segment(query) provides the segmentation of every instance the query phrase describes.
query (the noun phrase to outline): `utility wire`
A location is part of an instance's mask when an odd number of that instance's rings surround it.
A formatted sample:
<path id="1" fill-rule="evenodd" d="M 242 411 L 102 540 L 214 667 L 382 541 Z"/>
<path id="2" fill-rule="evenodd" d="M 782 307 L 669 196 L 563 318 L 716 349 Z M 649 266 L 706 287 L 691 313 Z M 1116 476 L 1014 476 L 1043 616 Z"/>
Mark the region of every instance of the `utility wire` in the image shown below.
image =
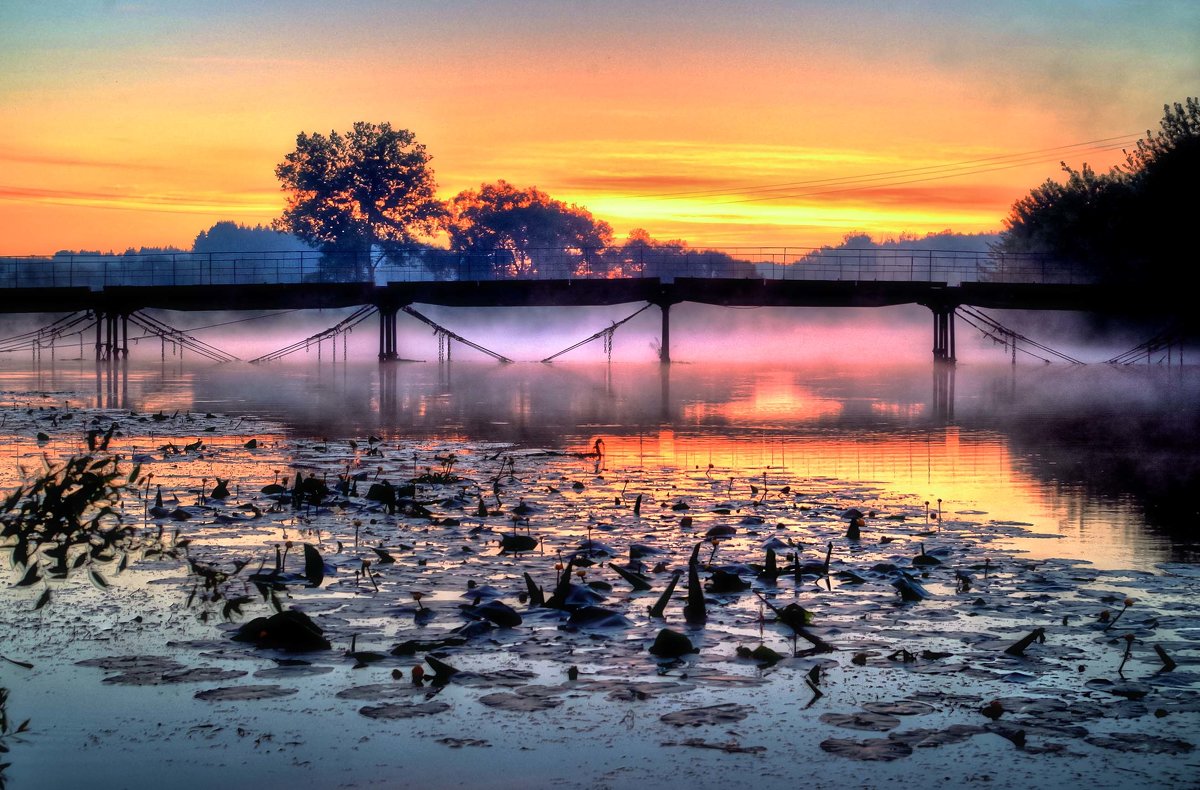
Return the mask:
<path id="1" fill-rule="evenodd" d="M 758 202 L 861 191 L 961 177 L 1018 168 L 1042 162 L 1031 161 L 1012 164 L 1007 164 L 936 174 L 924 177 L 899 180 L 884 180 L 880 178 L 864 178 L 863 181 L 879 181 L 879 183 L 866 183 L 833 189 L 822 189 L 768 196 L 725 201 L 720 201 L 721 205 L 730 204 Z"/>
<path id="2" fill-rule="evenodd" d="M 4 339 L 0 339 L 0 352 L 6 352 L 31 349 L 62 337 L 82 332 L 82 329 L 74 329 L 79 323 L 91 320 L 91 313 L 80 311 L 68 315 L 40 328 Z"/>
<path id="3" fill-rule="evenodd" d="M 1047 157 L 1047 154 L 1058 153 L 1065 154 L 1096 153 L 1120 150 L 1140 139 L 1138 135 L 1123 135 L 1067 145 L 942 164 L 878 172 L 857 176 L 847 176 L 763 185 L 750 185 L 698 190 L 644 194 L 637 197 L 650 198 L 674 198 L 740 194 L 789 190 L 800 188 L 852 184 L 863 181 L 869 181 L 913 175 L 937 173 L 941 171 L 953 171 L 950 176 L 970 174 L 974 168 L 988 168 L 997 164 L 1009 164 L 1013 166 L 1021 166 L 1052 161 L 1059 156 Z M 989 172 L 984 169 L 979 172 Z"/>
<path id="4" fill-rule="evenodd" d="M 1106 364 L 1117 364 L 1121 365 L 1134 363 L 1144 356 L 1148 358 L 1155 352 L 1170 348 L 1179 343 L 1181 334 L 1178 326 L 1171 326 L 1157 334 L 1148 340 L 1106 361 Z"/>
<path id="5" fill-rule="evenodd" d="M 159 320 L 141 311 L 136 311 L 129 315 L 129 320 L 144 330 L 179 345 L 211 360 L 219 362 L 235 362 L 238 358 L 221 350 Z"/>
<path id="6" fill-rule="evenodd" d="M 1017 340 L 1061 360 L 1073 364 L 1084 364 L 1082 361 L 1029 338 L 1005 326 L 976 308 L 964 305 L 959 307 L 957 311 L 968 323 L 988 337 L 1007 346 L 1011 343 L 1014 349 L 1048 362 L 1052 361 L 1044 357 L 1041 357 L 1017 345 Z"/>
<path id="7" fill-rule="evenodd" d="M 622 320 L 613 323 L 608 327 L 597 332 L 585 339 L 542 360 L 543 363 L 548 363 L 552 361 L 556 358 L 583 346 L 588 343 L 612 333 L 620 326 L 629 321 L 653 305 L 650 303 L 647 304 Z"/>
<path id="8" fill-rule="evenodd" d="M 371 304 L 359 308 L 352 314 L 335 325 L 309 337 L 278 350 L 250 360 L 251 365 L 262 362 L 277 361 L 284 357 L 302 350 L 307 350 L 312 344 L 320 342 L 330 337 L 335 338 L 343 332 L 348 332 L 376 312 L 377 308 Z"/>
<path id="9" fill-rule="evenodd" d="M 492 357 L 503 363 L 511 363 L 513 360 L 473 342 L 468 340 L 446 328 L 420 313 L 410 306 L 403 306 L 401 310 L 434 328 L 439 333 L 460 343 Z"/>
<path id="10" fill-rule="evenodd" d="M 299 311 L 299 309 L 288 309 L 290 310 L 274 311 L 261 315 L 254 316 L 217 323 L 188 328 L 180 330 L 186 332 L 196 331 L 220 327 L 285 315 Z"/>

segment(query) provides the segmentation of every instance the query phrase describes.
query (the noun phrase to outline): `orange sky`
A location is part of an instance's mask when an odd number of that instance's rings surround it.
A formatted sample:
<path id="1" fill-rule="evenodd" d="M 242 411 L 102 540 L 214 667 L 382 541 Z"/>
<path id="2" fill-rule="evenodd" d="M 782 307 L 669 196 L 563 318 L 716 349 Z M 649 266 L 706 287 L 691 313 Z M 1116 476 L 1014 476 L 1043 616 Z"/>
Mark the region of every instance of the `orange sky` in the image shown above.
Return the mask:
<path id="1" fill-rule="evenodd" d="M 1121 155 L 1092 146 L 1045 151 L 1104 138 L 1129 140 L 1157 124 L 1163 103 L 1181 100 L 1200 84 L 1200 3 L 1089 3 L 1083 11 L 1041 3 L 917 3 L 885 12 L 866 2 L 569 2 L 347 3 L 285 2 L 188 4 L 89 0 L 0 6 L 0 255 L 159 245 L 189 246 L 196 233 L 221 220 L 265 224 L 282 209 L 274 169 L 301 131 L 345 130 L 356 120 L 385 121 L 414 131 L 431 153 L 443 196 L 500 178 L 585 206 L 623 235 L 635 227 L 702 245 L 811 246 L 834 242 L 853 230 L 880 234 L 997 230 L 1012 201 L 1058 170 L 1057 163 L 1108 165 Z"/>

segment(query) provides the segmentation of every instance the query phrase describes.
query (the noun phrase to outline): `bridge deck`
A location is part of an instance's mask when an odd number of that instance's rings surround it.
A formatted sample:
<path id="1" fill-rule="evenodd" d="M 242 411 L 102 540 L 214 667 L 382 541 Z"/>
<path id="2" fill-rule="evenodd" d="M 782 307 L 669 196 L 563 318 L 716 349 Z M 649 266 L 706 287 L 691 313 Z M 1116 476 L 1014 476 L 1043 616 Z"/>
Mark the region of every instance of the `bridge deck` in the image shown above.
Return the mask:
<path id="1" fill-rule="evenodd" d="M 916 303 L 938 309 L 967 305 L 999 309 L 1066 310 L 1114 313 L 1143 313 L 1161 309 L 1169 295 L 1153 289 L 1136 290 L 1092 285 L 966 282 L 958 285 L 917 281 L 777 280 L 738 278 L 677 278 L 667 283 L 654 278 L 618 279 L 499 280 L 391 283 L 383 286 L 360 283 L 311 283 L 161 286 L 110 286 L 97 290 L 79 287 L 43 288 L 0 288 L 0 313 L 57 313 L 84 310 L 123 313 L 149 308 L 185 311 L 315 309 L 373 305 L 391 309 L 415 303 L 458 307 L 581 306 L 647 302 L 670 305 L 686 302 L 730 306 L 833 307 L 877 307 Z"/>

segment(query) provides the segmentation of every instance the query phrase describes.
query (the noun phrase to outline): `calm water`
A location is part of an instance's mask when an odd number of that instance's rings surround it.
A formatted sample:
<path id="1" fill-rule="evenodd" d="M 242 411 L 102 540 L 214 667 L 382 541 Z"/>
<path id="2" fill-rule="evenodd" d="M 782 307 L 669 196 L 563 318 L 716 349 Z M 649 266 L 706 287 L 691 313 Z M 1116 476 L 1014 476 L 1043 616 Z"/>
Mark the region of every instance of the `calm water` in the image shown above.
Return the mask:
<path id="1" fill-rule="evenodd" d="M 1107 569 L 1151 570 L 1167 561 L 1194 562 L 1200 377 L 1194 370 L 1108 366 L 95 365 L 90 361 L 0 368 L 0 482 L 83 445 L 84 421 L 101 428 L 112 423 L 83 409 L 121 410 L 118 452 L 152 453 L 148 466 L 170 500 L 189 506 L 217 477 L 234 480 L 236 494 L 216 511 L 194 507 L 195 518 L 172 528 L 194 538 L 195 557 L 228 568 L 232 560 L 268 562 L 274 546 L 318 542 L 335 571 L 318 587 L 292 584 L 287 603 L 319 619 L 334 649 L 311 656 L 316 666 L 276 667 L 271 651 L 259 651 L 226 638 L 234 625 L 207 620 L 183 601 L 194 581 L 179 563 L 140 560 L 101 596 L 80 578 L 58 586 L 46 610 L 34 611 L 33 592 L 9 586 L 0 612 L 0 644 L 32 670 L 0 662 L 0 685 L 14 689 L 11 716 L 33 719 L 34 734 L 12 752 L 13 787 L 68 787 L 84 775 L 96 787 L 154 786 L 165 769 L 177 786 L 622 787 L 645 782 L 723 788 L 748 779 L 762 787 L 891 787 L 930 777 L 1020 789 L 1130 772 L 1123 786 L 1189 787 L 1192 752 L 1129 754 L 1068 735 L 1071 748 L 1064 755 L 1020 753 L 993 733 L 938 749 L 919 748 L 896 763 L 875 764 L 826 753 L 846 730 L 828 720 L 861 706 L 921 693 L 940 707 L 910 727 L 981 724 L 980 705 L 1001 697 L 1044 696 L 1060 716 L 1098 710 L 1086 724 L 1092 734 L 1139 732 L 1149 745 L 1197 732 L 1194 672 L 1162 674 L 1149 642 L 1160 643 L 1186 667 L 1195 663 L 1194 568 L 1167 567 L 1152 574 L 1081 569 L 1075 562 L 1012 562 L 1007 548 L 1034 556 L 1085 559 Z M 789 659 L 769 670 L 740 659 L 735 647 L 767 644 L 787 652 L 786 633 L 764 618 L 756 596 L 716 596 L 703 626 L 680 620 L 680 592 L 663 621 L 644 614 L 653 593 L 634 593 L 615 582 L 606 602 L 630 624 L 596 632 L 564 630 L 560 612 L 522 605 L 519 627 L 471 640 L 443 655 L 456 667 L 496 673 L 483 687 L 452 682 L 435 700 L 449 706 L 426 717 L 375 720 L 363 703 L 415 701 L 434 691 L 403 681 L 418 656 L 383 656 L 361 667 L 344 653 L 349 648 L 382 653 L 405 640 L 448 635 L 464 621 L 459 605 L 475 580 L 500 588 L 513 603 L 523 570 L 545 582 L 553 561 L 597 528 L 622 551 L 645 540 L 677 566 L 709 526 L 736 520 L 742 535 L 721 548 L 721 559 L 756 560 L 765 536 L 795 538 L 806 557 L 836 538 L 838 566 L 869 573 L 877 561 L 909 558 L 927 540 L 978 586 L 960 593 L 948 564 L 925 579 L 934 596 L 918 605 L 899 602 L 889 582 L 755 581 L 757 592 L 811 606 L 823 633 L 838 641 L 835 653 Z M 529 496 L 537 531 L 549 544 L 518 559 L 494 550 L 488 530 L 476 535 L 471 510 L 445 510 L 455 523 L 386 515 L 360 507 L 300 513 L 287 509 L 247 520 L 247 500 L 267 507 L 259 489 L 274 474 L 339 474 L 344 464 L 400 480 L 448 449 L 462 452 L 467 479 L 496 475 L 499 452 L 485 443 L 585 453 L 603 441 L 604 458 L 508 453 L 520 459 L 489 529 L 501 530 L 513 498 Z M 1121 625 L 1142 636 L 1128 674 L 1154 685 L 1154 706 L 1101 717 L 1110 704 L 1094 684 L 1122 679 L 1120 652 L 1095 619 L 1123 595 L 1138 601 Z M 757 754 L 727 754 L 719 749 L 682 749 L 680 733 L 659 718 L 687 706 L 745 705 L 745 720 L 695 730 L 711 744 L 731 737 L 763 749 Z M 76 661 L 165 657 L 201 674 L 178 683 L 152 671 L 147 685 L 106 678 Z M 685 629 L 702 649 L 681 666 L 657 665 L 645 650 L 662 625 Z M 906 523 L 870 518 L 869 536 L 852 546 L 835 514 L 847 505 L 905 514 Z M 525 693 L 555 695 L 554 710 L 494 709 L 485 699 L 515 681 Z M 726 500 L 745 503 L 753 485 L 770 487 L 766 505 L 747 523 L 740 508 L 724 522 L 710 508 Z M 213 686 L 287 688 L 287 696 L 208 701 Z M 377 544 L 398 553 L 369 586 L 358 573 Z M 668 685 L 660 699 L 604 697 L 634 681 Z M 1001 651 L 1036 626 L 1048 635 L 1028 659 Z M 909 664 L 885 658 L 901 648 L 946 650 L 941 659 Z M 819 664 L 826 695 L 804 707 L 804 678 Z M 686 497 L 694 503 L 699 527 L 684 526 L 671 503 Z M 433 620 L 419 621 L 410 594 L 425 591 Z M 921 501 L 946 518 L 945 528 L 922 524 Z M 203 440 L 206 447 L 180 456 L 160 448 Z M 631 512 L 628 498 L 648 494 L 644 516 Z M 366 451 L 369 436 L 385 438 L 386 455 Z M 573 686 L 567 667 L 577 665 L 582 683 Z"/>
<path id="2" fill-rule="evenodd" d="M 928 365 L 881 367 L 689 365 L 562 365 L 466 363 L 251 365 L 137 364 L 109 366 L 77 361 L 32 367 L 8 360 L 0 370 L 0 399 L 13 403 L 29 391 L 51 393 L 54 400 L 143 412 L 195 411 L 258 416 L 280 421 L 298 438 L 408 437 L 507 442 L 550 449 L 589 450 L 600 437 L 610 465 L 709 469 L 715 477 L 770 468 L 803 477 L 826 477 L 928 500 L 933 511 L 972 512 L 977 518 L 1031 523 L 1035 532 L 1059 536 L 1019 545 L 1034 556 L 1082 558 L 1104 567 L 1148 568 L 1161 561 L 1196 561 L 1199 557 L 1195 528 L 1200 465 L 1195 448 L 1200 432 L 1200 370 L 1154 367 L 961 365 L 944 371 Z M 7 463 L 37 454 L 32 437 L 5 436 Z"/>

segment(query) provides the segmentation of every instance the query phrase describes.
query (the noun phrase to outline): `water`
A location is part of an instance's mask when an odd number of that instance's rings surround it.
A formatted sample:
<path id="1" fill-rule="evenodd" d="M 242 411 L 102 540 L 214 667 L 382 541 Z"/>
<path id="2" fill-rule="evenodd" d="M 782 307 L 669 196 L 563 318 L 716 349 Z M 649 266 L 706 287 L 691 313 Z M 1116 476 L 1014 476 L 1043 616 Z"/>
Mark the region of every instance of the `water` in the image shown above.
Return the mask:
<path id="1" fill-rule="evenodd" d="M 179 561 L 138 560 L 105 591 L 80 580 L 54 584 L 55 599 L 32 611 L 36 590 L 6 587 L 0 621 L 3 655 L 35 664 L 29 672 L 0 662 L 0 682 L 13 690 L 9 717 L 33 719 L 33 734 L 11 751 L 13 787 L 66 786 L 86 774 L 93 787 L 137 787 L 159 782 L 164 766 L 177 786 L 621 786 L 641 782 L 728 786 L 890 787 L 928 776 L 1016 788 L 1128 774 L 1128 781 L 1154 787 L 1183 786 L 1194 774 L 1200 692 L 1194 671 L 1200 627 L 1195 614 L 1195 444 L 1200 429 L 1200 375 L 1180 368 L 452 364 L 205 365 L 61 363 L 0 368 L 0 481 L 82 446 L 85 425 L 103 430 L 115 419 L 114 450 L 153 457 L 145 466 L 192 519 L 164 524 L 193 540 L 191 556 L 228 570 L 232 559 L 269 568 L 274 549 L 313 541 L 337 570 L 318 587 L 292 583 L 283 593 L 286 605 L 312 614 L 335 647 L 298 669 L 273 665 L 277 655 L 230 640 L 231 626 L 184 602 L 195 582 Z M 457 453 L 457 470 L 480 484 L 454 505 L 456 485 L 423 491 L 439 519 L 391 516 L 356 500 L 350 508 L 246 513 L 270 504 L 259 487 L 300 473 L 334 477 L 351 467 L 368 478 L 405 480 Z M 863 575 L 754 580 L 754 592 L 713 596 L 703 626 L 685 624 L 679 590 L 663 621 L 645 614 L 671 573 L 648 570 L 659 557 L 680 570 L 692 545 L 743 568 L 762 561 L 764 541 L 782 538 L 803 560 L 822 555 L 826 542 L 837 544 L 833 568 Z M 613 544 L 620 558 L 638 540 L 660 550 L 647 566 L 652 592 L 633 592 L 600 561 L 579 580 L 611 583 L 605 604 L 631 621 L 625 629 L 566 629 L 563 612 L 517 604 L 525 573 L 552 586 L 553 563 L 589 537 Z M 481 674 L 439 690 L 411 685 L 407 675 L 422 656 L 390 656 L 390 648 L 409 639 L 433 639 L 454 634 L 470 583 L 495 585 L 525 618 L 441 655 L 454 666 Z M 917 742 L 964 727 L 969 742 L 931 745 L 889 764 L 853 760 L 829 748 L 870 734 L 842 728 L 837 717 L 893 702 L 930 710 L 908 717 L 887 736 Z M 814 611 L 814 628 L 835 644 L 836 653 L 797 656 L 787 629 L 763 616 L 755 593 Z M 80 659 L 162 656 L 216 680 L 113 679 L 114 670 L 75 664 Z M 922 579 L 932 597 L 917 604 L 900 601 L 881 562 L 908 565 L 918 551 L 938 552 L 946 564 Z M 508 521 L 518 495 L 534 504 L 531 530 L 546 550 L 518 557 L 497 553 L 495 535 L 520 527 Z M 683 630 L 700 650 L 680 663 L 656 663 L 646 650 L 662 626 Z M 744 718 L 679 730 L 660 717 L 719 703 Z M 208 701 L 196 694 L 217 686 L 269 685 L 288 696 L 259 700 Z M 372 718 L 364 711 L 429 700 L 449 707 L 414 719 Z M 1029 749 L 1011 746 L 1016 729 L 984 730 L 980 706 L 999 699 L 1007 711 L 999 726 L 1028 729 Z M 864 527 L 864 540 L 845 540 L 845 506 L 877 512 Z M 1046 628 L 1046 643 L 1014 658 L 1003 651 L 1033 628 Z M 767 667 L 736 654 L 761 644 L 789 657 Z M 216 478 L 236 481 L 229 501 L 203 503 Z M 731 541 L 702 541 L 710 525 L 738 525 Z M 1146 701 L 1118 699 L 1113 682 L 1133 681 Z M 151 487 L 126 510 L 136 524 L 147 516 Z M 1181 663 L 1167 675 L 1150 647 L 1160 644 Z M 422 622 L 410 592 L 422 591 L 436 618 Z M 248 616 L 263 613 L 251 584 L 231 590 L 248 596 Z M 823 696 L 810 700 L 804 679 L 819 670 Z M 1128 666 L 1120 658 L 1126 632 L 1137 649 Z M 381 655 L 368 662 L 344 654 L 352 646 Z M 1100 612 L 1123 612 L 1111 633 Z M 362 576 L 362 559 L 374 561 L 377 578 Z M 493 512 L 477 518 L 476 504 L 485 497 Z M 634 493 L 646 495 L 640 515 L 631 510 Z"/>
<path id="2" fill-rule="evenodd" d="M 682 470 L 712 466 L 714 475 L 748 476 L 770 469 L 801 476 L 823 476 L 882 486 L 892 493 L 923 497 L 947 515 L 960 510 L 1030 524 L 1035 531 L 1060 537 L 1020 545 L 1035 555 L 1086 559 L 1101 567 L 1146 569 L 1161 561 L 1195 561 L 1200 459 L 1193 449 L 1200 434 L 1200 370 L 1158 367 L 961 365 L 954 369 L 921 364 L 887 367 L 722 365 L 552 365 L 457 362 L 449 364 L 281 364 L 265 366 L 185 364 L 172 360 L 162 364 L 97 365 L 77 361 L 37 367 L 9 365 L 0 370 L 2 399 L 27 391 L 51 392 L 76 404 L 150 412 L 211 412 L 277 419 L 296 438 L 386 437 L 507 442 L 526 447 L 586 451 L 602 436 L 610 466 L 668 466 Z M 15 436 L 3 451 L 10 458 L 31 451 Z"/>

